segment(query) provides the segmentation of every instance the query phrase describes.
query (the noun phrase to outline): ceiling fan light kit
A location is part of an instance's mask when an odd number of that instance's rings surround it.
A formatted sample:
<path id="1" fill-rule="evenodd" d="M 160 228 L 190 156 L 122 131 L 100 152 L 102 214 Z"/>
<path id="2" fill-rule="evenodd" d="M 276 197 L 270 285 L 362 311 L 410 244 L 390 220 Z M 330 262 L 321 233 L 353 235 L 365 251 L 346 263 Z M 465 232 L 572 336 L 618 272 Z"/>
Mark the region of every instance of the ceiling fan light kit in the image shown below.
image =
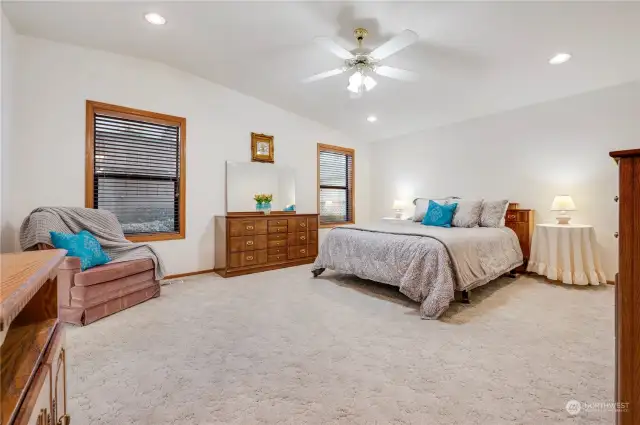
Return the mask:
<path id="1" fill-rule="evenodd" d="M 345 66 L 317 74 L 302 81 L 306 83 L 317 81 L 355 69 L 349 80 L 347 90 L 352 93 L 352 98 L 358 98 L 363 92 L 372 90 L 378 83 L 368 74 L 375 73 L 390 78 L 405 81 L 417 81 L 417 74 L 412 72 L 392 67 L 379 65 L 380 61 L 405 48 L 417 41 L 418 37 L 416 33 L 410 30 L 405 30 L 382 45 L 370 52 L 364 49 L 362 45 L 364 38 L 369 34 L 365 28 L 355 28 L 354 33 L 359 46 L 352 52 L 345 49 L 329 38 L 325 37 L 316 38 L 316 43 L 345 61 Z"/>

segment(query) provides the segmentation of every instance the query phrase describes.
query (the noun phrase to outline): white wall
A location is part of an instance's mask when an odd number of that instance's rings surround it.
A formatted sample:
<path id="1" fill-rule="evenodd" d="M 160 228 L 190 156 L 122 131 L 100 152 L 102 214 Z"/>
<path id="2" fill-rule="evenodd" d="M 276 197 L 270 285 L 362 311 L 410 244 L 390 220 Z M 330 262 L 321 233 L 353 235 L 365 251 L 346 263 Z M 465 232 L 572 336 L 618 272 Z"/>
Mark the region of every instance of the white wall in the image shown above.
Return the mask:
<path id="1" fill-rule="evenodd" d="M 0 115 L 0 193 L 0 252 L 9 252 L 15 250 L 14 241 L 11 236 L 14 232 L 8 219 L 8 212 L 10 204 L 9 196 L 11 179 L 10 172 L 11 168 L 10 157 L 10 143 L 13 133 L 13 101 L 16 55 L 16 33 L 0 8 L 0 106 L 1 110 Z"/>
<path id="2" fill-rule="evenodd" d="M 179 116 L 187 117 L 187 195 L 186 240 L 168 241 L 154 243 L 164 258 L 169 274 L 214 268 L 212 215 L 224 213 L 225 160 L 250 161 L 250 132 L 275 135 L 275 164 L 292 166 L 296 171 L 296 206 L 299 213 L 317 212 L 316 142 L 356 148 L 358 160 L 356 182 L 358 221 L 368 219 L 369 145 L 359 145 L 341 134 L 314 122 L 200 78 L 157 63 L 49 41 L 19 36 L 18 41 L 19 56 L 15 108 L 15 142 L 12 146 L 11 159 L 14 165 L 10 177 L 16 184 L 10 195 L 13 201 L 9 221 L 16 228 L 31 209 L 40 206 L 84 206 L 85 100 L 88 99 Z"/>
<path id="3" fill-rule="evenodd" d="M 617 167 L 607 152 L 614 150 L 640 147 L 640 81 L 529 107 L 373 144 L 371 154 L 371 193 L 375 195 L 371 214 L 372 218 L 390 215 L 393 199 L 405 199 L 409 205 L 414 196 L 442 196 L 453 195 L 471 198 L 496 199 L 506 197 L 526 208 L 534 209 L 536 222 L 554 222 L 555 213 L 548 210 L 555 194 L 572 195 L 578 209 L 572 214 L 574 223 L 593 224 L 596 229 L 607 278 L 613 281 L 617 268 L 617 240 L 612 236 L 618 225 L 618 209 L 613 199 L 618 189 Z"/>

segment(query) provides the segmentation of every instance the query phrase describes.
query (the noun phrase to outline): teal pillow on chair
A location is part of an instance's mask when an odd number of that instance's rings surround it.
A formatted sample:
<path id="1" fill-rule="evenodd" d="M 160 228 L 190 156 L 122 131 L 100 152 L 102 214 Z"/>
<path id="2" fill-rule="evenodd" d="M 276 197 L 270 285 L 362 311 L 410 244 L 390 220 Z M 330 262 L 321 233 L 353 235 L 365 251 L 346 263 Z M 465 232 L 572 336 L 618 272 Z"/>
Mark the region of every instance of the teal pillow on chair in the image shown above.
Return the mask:
<path id="1" fill-rule="evenodd" d="M 81 262 L 81 270 L 84 271 L 92 267 L 108 263 L 111 259 L 103 250 L 100 244 L 92 234 L 85 230 L 83 230 L 76 235 L 50 231 L 51 240 L 55 248 L 64 249 L 68 251 L 68 256 L 79 257 Z"/>
<path id="2" fill-rule="evenodd" d="M 423 225 L 443 227 L 451 227 L 453 216 L 458 204 L 454 203 L 447 205 L 442 205 L 430 199 L 428 209 L 422 222 Z"/>

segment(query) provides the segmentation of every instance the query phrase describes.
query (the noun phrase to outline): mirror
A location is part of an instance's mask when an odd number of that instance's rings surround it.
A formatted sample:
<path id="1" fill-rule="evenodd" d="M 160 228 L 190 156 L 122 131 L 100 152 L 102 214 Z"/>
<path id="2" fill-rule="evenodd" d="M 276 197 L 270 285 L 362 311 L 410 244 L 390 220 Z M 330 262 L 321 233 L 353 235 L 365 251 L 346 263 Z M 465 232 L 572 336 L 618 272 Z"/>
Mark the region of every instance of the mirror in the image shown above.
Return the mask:
<path id="1" fill-rule="evenodd" d="M 246 212 L 255 211 L 256 203 L 253 198 L 255 194 L 260 193 L 272 194 L 271 211 L 284 211 L 287 207 L 295 209 L 295 173 L 294 168 L 266 163 L 252 162 L 238 162 L 226 161 L 226 190 L 227 212 Z"/>

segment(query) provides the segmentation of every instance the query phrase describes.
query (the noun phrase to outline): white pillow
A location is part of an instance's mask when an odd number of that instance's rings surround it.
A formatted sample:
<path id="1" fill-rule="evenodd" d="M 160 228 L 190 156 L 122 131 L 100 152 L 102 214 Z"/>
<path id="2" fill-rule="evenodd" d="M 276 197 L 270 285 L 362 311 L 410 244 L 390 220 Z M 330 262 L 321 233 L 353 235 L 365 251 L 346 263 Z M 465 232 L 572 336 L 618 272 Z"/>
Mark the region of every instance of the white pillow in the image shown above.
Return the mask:
<path id="1" fill-rule="evenodd" d="M 452 199 L 448 204 L 457 203 L 458 205 L 453 215 L 452 224 L 453 227 L 460 227 L 471 228 L 479 226 L 481 213 L 483 208 L 483 200 L 474 201 L 470 200 Z"/>
<path id="2" fill-rule="evenodd" d="M 417 222 L 421 222 L 423 220 L 428 208 L 429 202 L 431 200 L 445 206 L 449 202 L 449 198 L 438 199 L 418 198 L 414 201 L 416 208 L 415 206 L 413 221 Z"/>
<path id="3" fill-rule="evenodd" d="M 500 200 L 498 201 L 485 201 L 483 204 L 482 210 L 480 218 L 480 227 L 504 227 L 504 221 L 509 202 L 508 200 Z"/>

